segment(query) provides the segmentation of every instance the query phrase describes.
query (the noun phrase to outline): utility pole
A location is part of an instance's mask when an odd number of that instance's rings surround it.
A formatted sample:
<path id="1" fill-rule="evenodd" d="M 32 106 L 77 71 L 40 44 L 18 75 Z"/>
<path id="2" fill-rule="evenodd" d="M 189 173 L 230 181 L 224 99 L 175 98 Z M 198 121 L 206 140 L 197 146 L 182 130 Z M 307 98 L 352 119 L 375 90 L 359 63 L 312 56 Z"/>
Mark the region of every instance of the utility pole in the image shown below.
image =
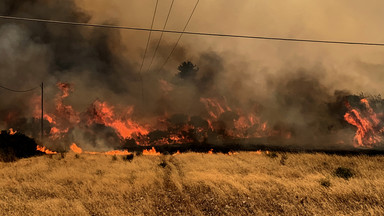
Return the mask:
<path id="1" fill-rule="evenodd" d="M 44 107 L 43 103 L 44 99 L 43 100 L 44 96 L 44 85 L 42 81 L 41 86 L 41 135 L 40 133 L 41 137 L 41 143 L 43 143 L 44 133 L 43 134 L 44 128 L 43 130 L 44 122 Z"/>

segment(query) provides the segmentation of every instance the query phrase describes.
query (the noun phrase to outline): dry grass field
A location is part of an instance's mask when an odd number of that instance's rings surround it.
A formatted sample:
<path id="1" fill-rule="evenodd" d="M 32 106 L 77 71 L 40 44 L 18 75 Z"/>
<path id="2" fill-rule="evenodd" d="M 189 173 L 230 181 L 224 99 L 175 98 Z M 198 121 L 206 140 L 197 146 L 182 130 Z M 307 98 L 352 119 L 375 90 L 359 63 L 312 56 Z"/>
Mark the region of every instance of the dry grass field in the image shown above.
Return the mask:
<path id="1" fill-rule="evenodd" d="M 241 152 L 234 155 L 189 153 L 174 155 L 146 156 L 136 156 L 131 162 L 123 160 L 121 156 L 91 155 L 69 153 L 63 158 L 58 155 L 29 158 L 10 163 L 0 163 L 0 207 L 1 215 L 174 215 L 384 215 L 384 156 L 343 156 L 320 154 L 288 154 L 284 157 L 280 152 L 275 158 L 264 153 L 260 154 L 253 152 Z M 346 180 L 334 174 L 338 167 L 350 168 L 354 176 Z"/>

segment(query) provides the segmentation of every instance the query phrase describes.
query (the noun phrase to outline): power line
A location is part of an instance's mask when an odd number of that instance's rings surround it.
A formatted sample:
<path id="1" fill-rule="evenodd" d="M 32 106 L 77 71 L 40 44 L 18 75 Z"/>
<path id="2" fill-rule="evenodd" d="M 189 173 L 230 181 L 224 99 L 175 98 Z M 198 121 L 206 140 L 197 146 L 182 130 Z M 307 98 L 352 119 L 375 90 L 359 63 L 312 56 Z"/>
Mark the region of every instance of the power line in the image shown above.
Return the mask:
<path id="1" fill-rule="evenodd" d="M 151 28 L 149 32 L 149 35 L 146 44 L 145 52 L 144 53 L 140 68 L 139 73 L 140 80 L 141 84 L 141 88 L 142 100 L 144 100 L 144 93 L 143 80 L 141 72 L 143 67 L 147 52 L 151 36 L 154 22 L 157 11 L 158 4 L 159 0 L 157 0 L 156 3 L 155 8 L 152 19 Z"/>
<path id="2" fill-rule="evenodd" d="M 158 49 L 160 45 L 164 32 L 162 31 L 156 47 L 153 55 L 149 66 L 147 72 L 149 71 L 156 55 Z M 168 11 L 168 12 L 165 23 L 164 24 L 163 29 L 164 31 L 166 27 L 172 10 L 174 2 L 174 0 L 172 0 L 170 7 Z"/>
<path id="3" fill-rule="evenodd" d="M 167 30 L 153 29 L 134 27 L 130 27 L 110 25 L 96 24 L 82 23 L 62 21 L 30 18 L 15 17 L 9 16 L 0 16 L 0 19 L 14 20 L 36 22 L 54 24 L 58 24 L 78 26 L 93 27 L 115 29 L 131 30 L 142 31 L 146 31 L 159 32 L 179 34 L 198 35 L 203 36 L 222 37 L 237 38 L 249 39 L 272 40 L 281 41 L 302 42 L 317 43 L 334 44 L 355 45 L 378 46 L 384 46 L 384 43 L 364 42 L 339 41 L 323 40 L 305 39 L 293 38 L 273 37 L 259 36 L 243 35 L 229 34 L 217 33 L 197 32 L 185 31 Z"/>
<path id="4" fill-rule="evenodd" d="M 8 88 L 0 85 L 0 88 L 10 91 L 20 93 L 28 92 L 36 90 L 38 88 L 40 88 L 40 86 L 35 87 L 30 89 L 24 90 L 17 90 Z"/>
<path id="5" fill-rule="evenodd" d="M 170 53 L 167 57 L 165 61 L 161 67 L 160 70 L 164 69 L 163 68 L 167 63 L 174 52 L 177 46 L 180 41 L 182 36 L 186 29 L 189 24 L 190 21 L 198 5 L 200 0 L 197 0 L 197 1 L 192 11 L 190 17 L 189 15 L 189 19 L 188 19 L 186 24 L 183 29 L 183 31 L 179 36 L 177 41 L 172 49 Z"/>
<path id="6" fill-rule="evenodd" d="M 156 3 L 155 9 L 154 12 L 152 19 L 151 27 L 149 35 L 147 41 L 145 50 L 142 61 L 140 68 L 140 74 L 142 70 L 142 69 L 145 59 L 147 53 L 148 47 L 153 29 L 153 26 L 156 14 L 158 5 L 158 1 L 160 0 L 157 0 Z M 1 19 L 1 15 L 0 17 Z"/>

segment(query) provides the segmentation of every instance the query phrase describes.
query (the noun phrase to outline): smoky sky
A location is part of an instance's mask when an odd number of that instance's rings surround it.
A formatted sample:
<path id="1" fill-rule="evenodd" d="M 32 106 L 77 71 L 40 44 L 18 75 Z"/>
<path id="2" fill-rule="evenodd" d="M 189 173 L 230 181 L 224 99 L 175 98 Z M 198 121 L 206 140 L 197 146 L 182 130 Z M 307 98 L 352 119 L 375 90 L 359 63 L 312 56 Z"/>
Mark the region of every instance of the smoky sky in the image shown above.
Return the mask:
<path id="1" fill-rule="evenodd" d="M 334 117 L 327 104 L 335 102 L 338 92 L 366 92 L 372 94 L 383 93 L 382 87 L 384 64 L 384 50 L 380 47 L 316 44 L 184 35 L 171 59 L 165 67 L 161 67 L 179 35 L 165 34 L 152 67 L 148 70 L 149 62 L 160 34 L 153 32 L 143 70 L 139 70 L 149 32 L 117 30 L 1 20 L 0 25 L 0 74 L 1 84 L 18 89 L 24 89 L 45 83 L 47 112 L 54 109 L 54 99 L 58 92 L 56 82 L 67 82 L 72 84 L 73 92 L 64 102 L 71 105 L 77 110 L 86 110 L 96 99 L 118 106 L 135 105 L 135 115 L 147 124 L 153 116 L 184 113 L 193 116 L 208 116 L 206 108 L 200 101 L 201 97 L 218 98 L 226 102 L 234 110 L 257 113 L 273 127 L 286 128 L 300 135 L 301 141 L 317 140 L 316 144 L 333 139 L 345 139 L 352 131 L 330 132 L 330 128 L 341 128 L 342 123 Z M 212 0 L 200 2 L 187 30 L 192 31 L 309 39 L 367 42 L 384 42 L 383 31 L 380 23 L 384 15 L 380 9 L 384 7 L 384 3 L 380 1 L 365 3 L 358 1 L 253 1 Z M 153 0 L 137 0 L 133 1 L 69 0 L 61 1 L 33 0 L 15 1 L 7 0 L 0 3 L 0 14 L 35 18 L 141 27 L 149 27 L 155 4 Z M 26 116 L 34 109 L 29 106 L 31 94 L 19 95 L 1 91 L 1 118 L 5 120 L 10 110 Z M 175 30 L 182 30 L 194 5 L 195 1 L 176 1 L 167 28 Z M 182 61 L 191 61 L 200 68 L 193 79 L 181 79 L 177 67 Z M 162 28 L 170 1 L 160 1 L 154 28 Z"/>
<path id="2" fill-rule="evenodd" d="M 315 2 L 298 0 L 284 1 L 271 1 L 245 0 L 240 2 L 228 0 L 200 1 L 188 29 L 192 31 L 228 33 L 236 34 L 329 40 L 377 42 L 379 43 L 384 41 L 381 21 L 384 17 L 381 9 L 384 3 L 378 0 L 367 3 L 359 1 L 328 1 Z M 358 92 L 362 91 L 382 94 L 381 82 L 384 78 L 382 74 L 370 66 L 382 69 L 384 61 L 382 57 L 384 53 L 382 47 L 348 46 L 300 43 L 222 38 L 190 36 L 183 36 L 181 46 L 188 47 L 188 57 L 192 59 L 198 58 L 202 50 L 211 50 L 218 53 L 224 57 L 226 62 L 235 61 L 245 61 L 253 67 L 264 67 L 269 69 L 268 73 L 274 73 L 287 66 L 300 67 L 309 67 L 320 64 L 328 70 L 327 80 L 333 89 L 347 88 Z M 116 0 L 105 2 L 81 0 L 79 3 L 84 10 L 91 11 L 94 15 L 91 21 L 100 22 L 108 18 L 116 21 L 121 25 L 146 27 L 150 26 L 155 1 L 148 0 L 124 1 Z M 181 30 L 196 1 L 176 1 L 167 28 Z M 136 51 L 145 44 L 146 33 L 126 32 L 124 34 L 131 40 L 123 40 Z M 155 28 L 161 28 L 171 1 L 160 1 L 157 19 L 155 21 Z M 165 34 L 164 40 L 169 43 L 173 43 L 178 35 Z M 176 61 L 168 65 L 171 69 L 175 68 L 179 62 Z M 154 38 L 158 38 L 160 34 L 154 34 Z"/>

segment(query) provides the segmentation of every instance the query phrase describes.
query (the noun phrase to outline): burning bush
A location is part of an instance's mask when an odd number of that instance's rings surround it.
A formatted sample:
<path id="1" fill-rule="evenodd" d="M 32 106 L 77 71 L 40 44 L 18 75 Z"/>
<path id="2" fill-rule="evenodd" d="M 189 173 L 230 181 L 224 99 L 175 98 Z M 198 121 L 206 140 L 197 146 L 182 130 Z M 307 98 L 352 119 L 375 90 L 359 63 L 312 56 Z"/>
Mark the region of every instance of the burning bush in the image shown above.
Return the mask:
<path id="1" fill-rule="evenodd" d="M 42 153 L 38 151 L 37 150 L 37 145 L 34 139 L 28 137 L 23 134 L 19 133 L 17 133 L 13 134 L 7 131 L 1 131 L 0 136 L 0 160 L 6 162 L 11 162 L 16 160 L 20 158 L 32 157 L 33 156 L 39 155 Z"/>

